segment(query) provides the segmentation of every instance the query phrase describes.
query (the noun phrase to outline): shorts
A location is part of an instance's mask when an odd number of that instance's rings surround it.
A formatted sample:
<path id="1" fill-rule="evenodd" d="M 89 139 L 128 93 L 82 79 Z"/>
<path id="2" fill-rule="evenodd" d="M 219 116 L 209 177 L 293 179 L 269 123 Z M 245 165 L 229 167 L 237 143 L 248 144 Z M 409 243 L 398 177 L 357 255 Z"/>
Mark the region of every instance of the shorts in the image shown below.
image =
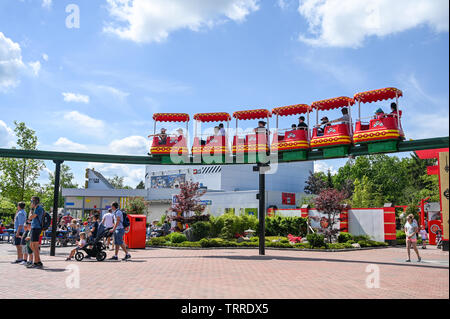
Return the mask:
<path id="1" fill-rule="evenodd" d="M 124 228 L 119 228 L 121 229 L 116 229 L 114 233 L 114 241 L 115 245 L 122 245 L 124 243 L 123 240 L 124 235 L 125 231 Z"/>
<path id="2" fill-rule="evenodd" d="M 21 245 L 22 238 L 20 237 L 16 237 L 14 234 L 14 245 L 19 246 Z M 22 236 L 23 234 L 23 232 L 19 232 L 19 235 Z"/>
<path id="3" fill-rule="evenodd" d="M 32 228 L 31 231 L 31 242 L 39 242 L 41 231 L 42 233 L 42 229 L 40 228 Z"/>
<path id="4" fill-rule="evenodd" d="M 415 238 L 410 238 L 408 239 L 407 237 L 406 242 L 410 241 L 412 243 L 417 243 L 417 239 Z"/>

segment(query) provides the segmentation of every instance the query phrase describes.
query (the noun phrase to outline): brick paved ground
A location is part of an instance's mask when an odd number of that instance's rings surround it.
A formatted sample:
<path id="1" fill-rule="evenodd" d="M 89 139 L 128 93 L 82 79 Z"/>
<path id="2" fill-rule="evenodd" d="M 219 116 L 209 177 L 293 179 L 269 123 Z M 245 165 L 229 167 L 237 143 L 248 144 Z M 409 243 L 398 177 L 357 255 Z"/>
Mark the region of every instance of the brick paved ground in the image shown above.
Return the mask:
<path id="1" fill-rule="evenodd" d="M 406 253 L 405 248 L 393 248 L 344 252 L 326 252 L 274 250 L 266 250 L 266 256 L 258 256 L 258 249 L 223 249 L 197 250 L 163 249 L 154 248 L 143 250 L 132 250 L 132 261 L 124 262 L 105 261 L 99 262 L 86 260 L 81 262 L 66 262 L 65 260 L 71 248 L 57 248 L 57 256 L 50 258 L 48 246 L 43 248 L 43 257 L 44 269 L 27 269 L 23 266 L 11 264 L 15 257 L 15 247 L 9 244 L 0 243 L 0 298 L 27 298 L 31 295 L 37 298 L 215 298 L 294 298 L 449 298 L 449 254 L 431 247 L 426 250 L 420 250 L 424 262 L 417 263 L 413 253 L 413 263 L 405 263 Z M 380 289 L 366 289 L 366 279 L 369 274 L 366 270 L 367 265 L 375 265 L 379 267 L 380 275 Z M 79 266 L 80 280 L 80 289 L 66 288 L 66 279 L 73 273 L 65 268 L 70 265 Z M 123 257 L 123 251 L 118 257 Z"/>

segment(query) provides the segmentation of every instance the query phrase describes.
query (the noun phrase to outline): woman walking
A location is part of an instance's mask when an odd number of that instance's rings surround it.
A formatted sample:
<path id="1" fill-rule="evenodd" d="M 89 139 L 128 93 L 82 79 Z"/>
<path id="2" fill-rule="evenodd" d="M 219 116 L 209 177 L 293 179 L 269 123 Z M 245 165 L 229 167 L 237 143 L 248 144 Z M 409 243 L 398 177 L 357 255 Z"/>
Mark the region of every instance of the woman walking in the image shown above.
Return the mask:
<path id="1" fill-rule="evenodd" d="M 405 262 L 411 262 L 410 257 L 410 250 L 411 246 L 412 246 L 418 258 L 418 262 L 422 261 L 417 248 L 417 241 L 418 225 L 412 214 L 411 214 L 407 216 L 407 220 L 404 226 L 404 230 L 406 235 L 406 244 L 407 248 L 408 258 Z"/>

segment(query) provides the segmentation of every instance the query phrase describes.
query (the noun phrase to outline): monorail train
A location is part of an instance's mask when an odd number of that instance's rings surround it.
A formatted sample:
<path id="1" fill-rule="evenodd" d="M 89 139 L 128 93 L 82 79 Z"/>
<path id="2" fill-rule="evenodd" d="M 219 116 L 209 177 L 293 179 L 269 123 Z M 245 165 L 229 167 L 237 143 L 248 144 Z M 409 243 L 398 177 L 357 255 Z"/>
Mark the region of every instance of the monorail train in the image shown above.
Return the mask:
<path id="1" fill-rule="evenodd" d="M 402 112 L 398 105 L 398 98 L 403 95 L 401 90 L 390 87 L 381 89 L 356 93 L 352 98 L 344 96 L 314 102 L 310 104 L 301 104 L 278 107 L 271 110 L 263 109 L 237 111 L 232 114 L 236 121 L 236 129 L 230 146 L 228 142 L 228 134 L 231 117 L 227 112 L 205 113 L 194 114 L 194 138 L 191 153 L 192 157 L 199 163 L 223 163 L 239 156 L 243 158 L 245 162 L 249 162 L 252 157 L 258 161 L 259 156 L 275 153 L 284 161 L 301 160 L 306 160 L 308 150 L 321 149 L 325 158 L 348 156 L 349 146 L 367 144 L 369 153 L 389 152 L 397 150 L 398 142 L 405 138 L 401 123 Z M 172 163 L 171 154 L 182 158 L 181 163 L 189 160 L 188 144 L 186 136 L 190 119 L 189 115 L 184 113 L 157 113 L 153 115 L 155 123 L 152 143 L 149 155 L 153 157 L 160 157 L 162 163 Z M 391 105 L 391 113 L 385 114 L 380 110 L 373 116 L 361 118 L 361 104 L 396 99 Z M 285 129 L 278 129 L 278 120 L 280 116 L 292 116 L 301 114 L 307 114 L 307 124 L 302 126 L 295 126 Z M 186 133 L 180 128 L 175 136 L 167 135 L 163 128 L 160 133 L 156 133 L 157 122 L 181 122 L 186 123 Z M 238 120 L 259 120 L 260 126 L 250 133 L 239 133 Z M 327 111 L 340 108 L 344 117 L 331 121 L 324 117 L 319 124 L 319 111 Z M 197 131 L 198 123 L 207 123 L 220 122 L 222 126 L 216 126 L 213 134 L 202 135 Z M 358 117 L 353 130 L 352 112 L 351 108 L 358 102 Z M 312 111 L 316 111 L 316 124 L 312 129 L 309 125 L 309 116 Z M 272 116 L 276 116 L 276 127 L 274 131 L 269 130 L 269 120 Z M 227 131 L 223 126 L 223 122 L 227 122 Z M 274 134 L 270 144 L 270 133 Z"/>

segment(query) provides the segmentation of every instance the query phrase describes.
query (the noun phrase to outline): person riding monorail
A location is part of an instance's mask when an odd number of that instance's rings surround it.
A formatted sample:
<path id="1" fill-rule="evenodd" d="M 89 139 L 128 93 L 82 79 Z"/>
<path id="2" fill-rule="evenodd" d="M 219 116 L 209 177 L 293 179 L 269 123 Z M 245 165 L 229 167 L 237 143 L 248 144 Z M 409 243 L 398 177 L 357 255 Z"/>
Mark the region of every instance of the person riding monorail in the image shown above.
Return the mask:
<path id="1" fill-rule="evenodd" d="M 387 114 L 388 117 L 398 117 L 396 116 L 401 115 L 400 111 L 399 110 L 397 115 L 397 104 L 394 102 L 392 102 L 390 108 L 391 106 L 391 113 Z"/>
<path id="2" fill-rule="evenodd" d="M 343 116 L 337 119 L 333 120 L 328 123 L 332 124 L 330 123 L 342 122 L 344 124 L 349 124 L 350 122 L 350 117 L 348 113 L 348 109 L 344 107 L 341 110 Z"/>
<path id="3" fill-rule="evenodd" d="M 220 123 L 218 127 L 219 127 L 219 135 L 221 136 L 225 136 L 226 134 L 224 127 L 224 124 L 222 123 Z"/>
<path id="4" fill-rule="evenodd" d="M 266 127 L 265 128 L 266 122 L 264 121 L 259 121 L 258 123 L 258 127 L 254 129 L 254 132 L 257 134 L 264 134 L 268 135 L 268 131 Z"/>
<path id="5" fill-rule="evenodd" d="M 297 126 L 297 129 L 307 130 L 308 129 L 308 125 L 303 121 L 305 121 L 305 117 L 304 116 L 300 116 L 299 118 L 299 122 Z"/>
<path id="6" fill-rule="evenodd" d="M 325 129 L 327 126 L 331 126 L 331 124 L 329 122 L 328 116 L 327 118 L 326 116 L 321 119 L 321 124 L 317 125 L 316 124 L 317 130 L 317 136 L 323 136 L 324 134 Z M 323 127 L 320 126 L 323 125 Z"/>
<path id="7" fill-rule="evenodd" d="M 381 118 L 385 117 L 385 115 L 384 111 L 380 108 L 378 108 L 375 112 L 374 120 L 375 119 L 383 119 Z"/>
<path id="8" fill-rule="evenodd" d="M 150 135 L 147 137 L 156 136 L 159 138 L 158 144 L 161 145 L 165 145 L 167 142 L 167 137 L 168 137 L 166 133 L 166 129 L 165 128 L 161 128 L 161 130 L 159 134 Z"/>

